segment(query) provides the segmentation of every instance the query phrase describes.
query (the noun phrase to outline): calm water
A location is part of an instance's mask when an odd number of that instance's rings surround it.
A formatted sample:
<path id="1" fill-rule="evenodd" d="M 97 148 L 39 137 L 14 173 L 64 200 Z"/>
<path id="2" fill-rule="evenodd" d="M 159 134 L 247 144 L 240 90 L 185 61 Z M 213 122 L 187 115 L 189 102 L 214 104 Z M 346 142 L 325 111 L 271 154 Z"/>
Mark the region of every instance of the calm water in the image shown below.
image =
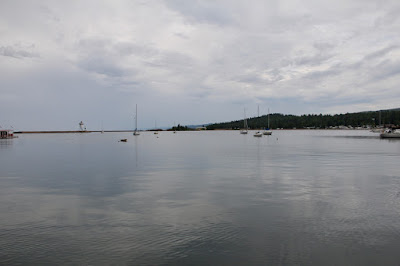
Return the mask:
<path id="1" fill-rule="evenodd" d="M 270 265 L 400 265 L 400 141 L 380 140 L 376 134 L 365 131 L 300 131 L 274 131 L 272 136 L 257 138 L 234 131 L 160 133 L 158 137 L 150 132 L 135 137 L 128 133 L 27 135 L 20 135 L 18 139 L 0 141 L 0 264 L 13 265 L 23 264 L 118 265 Z M 129 138 L 127 143 L 117 142 L 121 138 Z"/>

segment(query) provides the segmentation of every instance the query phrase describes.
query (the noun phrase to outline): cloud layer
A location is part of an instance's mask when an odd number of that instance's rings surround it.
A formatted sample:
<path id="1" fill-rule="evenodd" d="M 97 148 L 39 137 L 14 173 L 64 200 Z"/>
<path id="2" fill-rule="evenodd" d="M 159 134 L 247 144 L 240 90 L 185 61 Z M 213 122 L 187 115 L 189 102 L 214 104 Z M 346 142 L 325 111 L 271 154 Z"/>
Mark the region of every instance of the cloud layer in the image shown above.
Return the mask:
<path id="1" fill-rule="evenodd" d="M 161 1 L 2 1 L 0 5 L 0 101 L 0 126 L 11 124 L 20 129 L 75 129 L 79 120 L 84 120 L 90 129 L 99 129 L 102 120 L 106 128 L 132 128 L 134 105 L 138 103 L 140 112 L 139 125 L 144 128 L 154 125 L 169 126 L 174 123 L 193 124 L 239 119 L 245 106 L 250 116 L 256 115 L 258 104 L 262 114 L 269 108 L 274 112 L 301 114 L 306 113 L 338 113 L 399 107 L 400 93 L 398 86 L 400 79 L 400 4 L 396 1 L 313 1 L 196 1 L 172 0 Z"/>

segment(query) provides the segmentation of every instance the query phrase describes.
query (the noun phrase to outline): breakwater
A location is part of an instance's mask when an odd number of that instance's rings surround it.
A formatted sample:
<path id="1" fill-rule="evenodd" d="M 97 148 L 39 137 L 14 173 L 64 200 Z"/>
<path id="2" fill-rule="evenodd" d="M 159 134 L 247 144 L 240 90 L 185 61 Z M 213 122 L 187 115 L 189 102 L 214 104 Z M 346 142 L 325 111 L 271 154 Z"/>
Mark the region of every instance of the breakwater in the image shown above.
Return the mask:
<path id="1" fill-rule="evenodd" d="M 103 132 L 99 130 L 97 131 L 16 131 L 13 133 L 18 134 L 46 134 L 65 133 L 99 133 Z M 103 131 L 104 133 L 111 132 L 135 132 L 132 130 L 106 130 L 108 131 Z"/>

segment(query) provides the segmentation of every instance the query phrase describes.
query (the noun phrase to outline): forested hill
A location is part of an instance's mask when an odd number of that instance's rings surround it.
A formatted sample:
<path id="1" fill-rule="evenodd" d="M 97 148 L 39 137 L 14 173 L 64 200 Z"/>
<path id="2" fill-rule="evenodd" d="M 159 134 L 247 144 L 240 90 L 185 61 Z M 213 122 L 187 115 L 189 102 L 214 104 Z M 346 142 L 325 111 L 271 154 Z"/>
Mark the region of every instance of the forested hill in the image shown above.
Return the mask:
<path id="1" fill-rule="evenodd" d="M 297 115 L 287 115 L 276 113 L 270 115 L 270 128 L 274 129 L 279 128 L 290 129 L 295 128 L 299 129 L 306 128 L 329 128 L 341 126 L 362 127 L 379 125 L 380 117 L 381 115 L 381 124 L 400 125 L 400 109 L 394 109 L 390 110 L 374 111 L 367 112 L 351 113 L 332 115 L 328 115 L 316 114 L 296 116 Z M 211 124 L 206 127 L 210 130 L 215 129 L 236 129 L 243 128 L 243 118 L 242 120 L 220 123 Z M 267 114 L 259 117 L 248 118 L 247 122 L 250 129 L 259 129 L 267 127 Z"/>

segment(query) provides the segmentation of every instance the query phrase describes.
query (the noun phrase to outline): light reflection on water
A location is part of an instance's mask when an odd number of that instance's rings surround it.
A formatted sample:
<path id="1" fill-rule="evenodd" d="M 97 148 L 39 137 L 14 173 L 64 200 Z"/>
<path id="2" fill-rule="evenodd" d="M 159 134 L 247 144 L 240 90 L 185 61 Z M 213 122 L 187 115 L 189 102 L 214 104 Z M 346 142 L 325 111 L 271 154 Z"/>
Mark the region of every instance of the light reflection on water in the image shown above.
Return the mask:
<path id="1" fill-rule="evenodd" d="M 158 137 L 148 132 L 135 137 L 128 133 L 34 135 L 22 135 L 0 150 L 0 252 L 0 264 L 121 264 L 144 265 L 170 264 L 175 265 L 202 264 L 329 264 L 396 265 L 400 258 L 397 251 L 400 247 L 400 169 L 398 165 L 400 142 L 382 140 L 375 134 L 365 131 L 274 131 L 273 135 L 255 139 L 251 134 L 245 136 L 236 131 L 190 132 L 161 132 Z M 122 138 L 129 138 L 127 143 L 117 142 Z"/>

